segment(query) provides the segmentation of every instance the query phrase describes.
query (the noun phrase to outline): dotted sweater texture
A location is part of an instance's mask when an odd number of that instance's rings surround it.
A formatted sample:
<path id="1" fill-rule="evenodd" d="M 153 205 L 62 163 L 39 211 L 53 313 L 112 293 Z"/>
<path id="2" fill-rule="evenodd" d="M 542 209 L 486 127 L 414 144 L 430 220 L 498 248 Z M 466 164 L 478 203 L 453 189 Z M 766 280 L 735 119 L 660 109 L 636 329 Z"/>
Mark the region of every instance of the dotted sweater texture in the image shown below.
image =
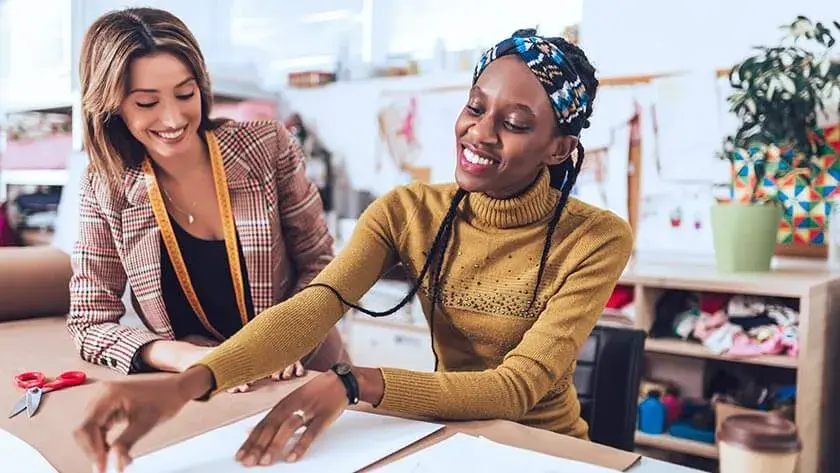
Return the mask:
<path id="1" fill-rule="evenodd" d="M 573 436 L 587 438 L 587 427 L 580 417 L 580 407 L 571 381 L 577 353 L 597 321 L 631 254 L 633 243 L 629 225 L 615 214 L 570 198 L 556 229 L 536 301 L 529 313 L 525 312 L 534 288 L 548 223 L 559 198 L 559 192 L 549 186 L 549 176 L 545 172 L 529 190 L 515 198 L 500 200 L 481 194 L 469 194 L 459 208 L 443 273 L 442 303 L 435 309 L 434 348 L 439 360 L 438 372 L 420 372 L 382 367 L 386 390 L 379 408 L 438 419 L 507 419 Z M 397 188 L 379 199 L 364 212 L 348 245 L 313 282 L 335 287 L 347 300 L 358 301 L 387 269 L 400 262 L 413 277 L 419 274 L 432 241 L 456 190 L 455 185 L 412 184 Z M 328 289 L 311 287 L 263 313 L 201 361 L 214 373 L 218 391 L 264 377 L 296 360 L 312 349 L 347 310 Z M 419 294 L 424 313 L 429 314 L 428 277 Z"/>

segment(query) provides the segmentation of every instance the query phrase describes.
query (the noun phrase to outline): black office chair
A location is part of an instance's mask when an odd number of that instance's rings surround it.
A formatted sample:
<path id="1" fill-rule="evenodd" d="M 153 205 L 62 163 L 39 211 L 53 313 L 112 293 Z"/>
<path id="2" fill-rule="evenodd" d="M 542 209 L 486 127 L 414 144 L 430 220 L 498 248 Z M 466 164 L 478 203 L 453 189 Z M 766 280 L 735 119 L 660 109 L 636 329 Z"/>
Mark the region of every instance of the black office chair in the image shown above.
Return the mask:
<path id="1" fill-rule="evenodd" d="M 574 382 L 581 408 L 581 415 L 588 422 L 590 439 L 594 442 L 633 452 L 635 447 L 634 438 L 637 420 L 637 402 L 642 371 L 646 333 L 641 330 L 615 326 L 597 325 L 580 351 L 574 378 Z"/>

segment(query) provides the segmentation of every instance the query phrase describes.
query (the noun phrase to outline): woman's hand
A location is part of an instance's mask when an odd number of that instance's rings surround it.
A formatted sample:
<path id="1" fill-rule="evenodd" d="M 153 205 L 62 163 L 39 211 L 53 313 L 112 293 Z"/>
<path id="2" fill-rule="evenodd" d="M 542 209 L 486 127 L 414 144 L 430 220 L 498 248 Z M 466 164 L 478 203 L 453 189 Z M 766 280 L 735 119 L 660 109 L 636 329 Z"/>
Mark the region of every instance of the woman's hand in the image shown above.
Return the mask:
<path id="1" fill-rule="evenodd" d="M 348 398 L 343 384 L 334 372 L 329 371 L 319 375 L 290 394 L 276 405 L 254 428 L 236 455 L 236 460 L 246 466 L 269 465 L 281 458 L 290 463 L 301 458 L 314 440 L 339 417 L 348 405 Z M 296 431 L 306 425 L 305 431 L 288 451 L 285 447 Z"/>
<path id="2" fill-rule="evenodd" d="M 305 375 L 305 369 L 300 361 L 297 361 L 291 365 L 290 365 L 283 370 L 273 374 L 270 378 L 275 381 L 286 380 L 292 379 L 294 377 L 301 377 Z"/>
<path id="3" fill-rule="evenodd" d="M 294 377 L 302 377 L 305 373 L 305 369 L 300 361 L 297 361 L 287 367 L 282 371 L 279 371 L 271 375 L 271 379 L 274 381 L 288 380 Z M 250 387 L 250 384 L 244 384 L 228 389 L 227 392 L 232 393 L 242 393 L 248 391 Z"/>
<path id="4" fill-rule="evenodd" d="M 186 403 L 205 394 L 212 387 L 212 374 L 206 367 L 196 367 L 182 374 L 169 374 L 148 378 L 134 379 L 130 378 L 119 382 L 105 383 L 100 391 L 89 405 L 82 423 L 74 432 L 75 440 L 92 463 L 94 472 L 102 473 L 106 471 L 109 454 L 114 454 L 117 463 L 116 468 L 121 472 L 131 461 L 130 451 L 134 444 L 156 425 L 176 415 Z M 108 444 L 109 432 L 118 424 L 124 424 L 125 428 L 112 443 Z"/>

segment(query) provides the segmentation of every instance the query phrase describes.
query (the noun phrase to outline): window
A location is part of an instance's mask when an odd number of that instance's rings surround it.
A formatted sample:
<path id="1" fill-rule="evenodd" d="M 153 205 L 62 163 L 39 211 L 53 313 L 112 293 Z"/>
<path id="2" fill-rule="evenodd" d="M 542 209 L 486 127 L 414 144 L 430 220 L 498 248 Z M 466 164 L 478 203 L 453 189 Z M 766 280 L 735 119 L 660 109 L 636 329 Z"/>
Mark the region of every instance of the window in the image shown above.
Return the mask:
<path id="1" fill-rule="evenodd" d="M 375 16 L 376 20 L 374 27 L 387 30 L 387 35 L 383 33 L 377 36 L 388 40 L 386 55 L 411 54 L 417 59 L 427 59 L 433 56 L 436 46 L 441 43 L 449 51 L 472 49 L 485 49 L 521 28 L 537 28 L 541 35 L 560 35 L 566 27 L 579 24 L 582 16 L 582 0 L 529 0 L 529 8 L 511 8 L 510 0 L 426 0 L 419 2 L 412 0 L 389 0 L 376 2 L 376 9 L 383 8 L 390 11 Z"/>

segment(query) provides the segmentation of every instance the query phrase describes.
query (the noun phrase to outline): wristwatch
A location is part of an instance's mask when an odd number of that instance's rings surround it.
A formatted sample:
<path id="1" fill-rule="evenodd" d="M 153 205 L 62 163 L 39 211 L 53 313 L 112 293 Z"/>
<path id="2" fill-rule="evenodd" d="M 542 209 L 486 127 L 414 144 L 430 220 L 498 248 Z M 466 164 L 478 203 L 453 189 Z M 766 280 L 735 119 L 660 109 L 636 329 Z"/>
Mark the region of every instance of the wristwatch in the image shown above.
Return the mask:
<path id="1" fill-rule="evenodd" d="M 359 387 L 358 382 L 352 370 L 352 366 L 347 363 L 339 362 L 332 366 L 331 370 L 335 373 L 344 385 L 349 404 L 352 405 L 358 404 L 359 400 Z"/>

